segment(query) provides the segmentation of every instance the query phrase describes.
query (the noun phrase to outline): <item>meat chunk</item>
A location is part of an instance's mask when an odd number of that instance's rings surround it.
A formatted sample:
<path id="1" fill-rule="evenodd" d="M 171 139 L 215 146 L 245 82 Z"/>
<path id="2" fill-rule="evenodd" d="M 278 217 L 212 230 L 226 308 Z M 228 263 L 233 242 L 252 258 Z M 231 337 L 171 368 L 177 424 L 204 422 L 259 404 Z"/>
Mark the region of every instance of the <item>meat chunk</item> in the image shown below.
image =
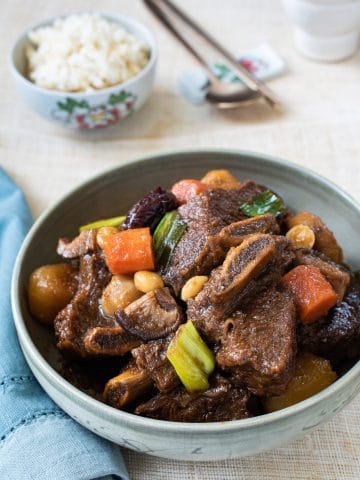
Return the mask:
<path id="1" fill-rule="evenodd" d="M 299 348 L 327 358 L 335 363 L 339 363 L 343 360 L 354 358 L 360 355 L 360 284 L 353 282 L 348 289 L 341 303 L 330 311 L 326 317 L 308 325 L 299 324 L 298 329 L 298 340 Z"/>
<path id="2" fill-rule="evenodd" d="M 251 201 L 260 193 L 267 189 L 263 186 L 251 181 L 246 181 L 237 189 L 232 190 L 216 189 L 206 191 L 200 195 L 195 196 L 184 205 L 179 208 L 179 212 L 183 219 L 189 224 L 205 224 L 209 226 L 209 233 L 216 233 L 224 226 L 245 218 L 239 208 L 242 203 Z"/>
<path id="3" fill-rule="evenodd" d="M 200 243 L 204 241 L 203 247 L 197 252 L 197 256 L 193 258 L 193 263 L 191 267 L 182 272 L 181 281 L 185 283 L 187 279 L 197 275 L 206 275 L 210 273 L 212 269 L 216 267 L 222 263 L 228 251 L 231 247 L 240 245 L 246 236 L 256 233 L 266 233 L 273 234 L 278 233 L 279 227 L 274 216 L 269 214 L 266 214 L 238 221 L 224 227 L 217 233 L 204 238 L 204 230 L 195 228 L 187 234 L 186 254 L 186 258 L 190 258 L 196 250 Z"/>
<path id="4" fill-rule="evenodd" d="M 98 355 L 120 355 L 130 350 L 141 343 L 141 340 L 124 331 L 113 318 L 103 317 L 99 307 L 99 302 L 103 290 L 109 281 L 111 276 L 102 258 L 97 254 L 86 254 L 80 258 L 79 282 L 77 291 L 71 301 L 55 318 L 54 325 L 59 349 L 72 351 L 84 357 Z"/>
<path id="5" fill-rule="evenodd" d="M 246 236 L 258 233 L 278 234 L 280 229 L 278 224 L 274 216 L 270 214 L 265 214 L 263 215 L 259 215 L 235 222 L 223 228 L 214 238 L 215 241 L 220 244 L 224 251 L 224 259 L 228 250 L 232 247 L 240 245 Z"/>
<path id="6" fill-rule="evenodd" d="M 88 330 L 84 337 L 84 346 L 87 354 L 96 355 L 108 355 L 112 356 L 123 355 L 130 351 L 133 348 L 139 345 L 141 341 L 139 338 L 132 335 L 120 326 L 115 326 L 113 327 L 95 327 Z"/>
<path id="7" fill-rule="evenodd" d="M 224 369 L 230 369 L 232 377 L 240 385 L 244 385 L 255 394 L 262 396 L 266 394 L 279 394 L 283 392 L 292 376 L 295 363 L 296 351 L 296 313 L 294 301 L 289 293 L 275 288 L 266 290 L 256 297 L 242 309 L 237 311 L 224 323 L 221 345 L 216 356 L 216 360 L 219 366 Z"/>
<path id="8" fill-rule="evenodd" d="M 239 210 L 241 204 L 254 198 L 266 188 L 248 180 L 240 188 L 232 190 L 224 190 L 220 189 L 210 190 L 194 197 L 184 205 L 179 208 L 178 212 L 187 224 L 187 230 L 182 237 L 173 252 L 168 269 L 164 277 L 165 283 L 173 288 L 177 295 L 186 281 L 194 275 L 205 275 L 221 263 L 224 257 L 224 246 L 220 245 L 215 236 L 225 227 L 246 218 Z"/>
<path id="9" fill-rule="evenodd" d="M 304 249 L 297 249 L 295 252 L 295 265 L 311 265 L 317 267 L 332 286 L 336 293 L 338 298 L 338 304 L 340 304 L 344 296 L 346 290 L 350 282 L 350 273 L 346 268 L 332 261 L 323 254 L 314 250 Z"/>
<path id="10" fill-rule="evenodd" d="M 59 239 L 57 249 L 57 253 L 63 257 L 69 259 L 76 258 L 88 253 L 96 251 L 96 239 L 97 233 L 96 229 L 89 229 L 82 232 L 76 237 L 71 241 L 65 238 Z"/>
<path id="11" fill-rule="evenodd" d="M 128 366 L 118 375 L 112 378 L 106 383 L 103 395 L 104 400 L 113 407 L 121 409 L 136 401 L 140 401 L 145 394 L 150 391 L 153 385 L 153 381 L 148 375 L 146 371 L 141 371 L 135 366 Z"/>
<path id="12" fill-rule="evenodd" d="M 211 341 L 217 341 L 221 338 L 223 323 L 240 305 L 269 284 L 277 282 L 286 268 L 291 262 L 293 258 L 289 242 L 285 237 L 262 234 L 256 234 L 247 236 L 240 246 L 231 249 L 228 253 L 223 264 L 211 273 L 209 280 L 199 294 L 193 299 L 188 299 L 188 306 L 187 315 L 194 323 L 197 328 Z"/>
<path id="13" fill-rule="evenodd" d="M 132 350 L 132 355 L 135 360 L 137 368 L 141 371 L 146 371 L 148 375 L 152 378 L 160 392 L 169 392 L 178 386 L 180 382 L 175 370 L 167 359 L 166 354 L 168 346 L 171 340 L 171 336 L 167 338 L 151 341 Z"/>
<path id="14" fill-rule="evenodd" d="M 218 375 L 213 379 L 209 389 L 201 393 L 188 393 L 185 389 L 181 387 L 169 393 L 160 393 L 148 401 L 138 406 L 135 410 L 136 414 L 158 419 L 188 422 L 204 422 L 232 420 L 246 418 L 253 416 L 251 409 L 251 395 L 246 389 L 239 387 L 233 387 L 229 381 Z"/>
<path id="15" fill-rule="evenodd" d="M 130 333 L 135 335 L 145 341 L 152 340 L 164 337 L 175 331 L 182 322 L 184 318 L 183 312 L 172 296 L 168 288 L 159 288 L 149 292 L 133 302 L 122 311 L 115 312 L 115 316 L 118 322 Z"/>

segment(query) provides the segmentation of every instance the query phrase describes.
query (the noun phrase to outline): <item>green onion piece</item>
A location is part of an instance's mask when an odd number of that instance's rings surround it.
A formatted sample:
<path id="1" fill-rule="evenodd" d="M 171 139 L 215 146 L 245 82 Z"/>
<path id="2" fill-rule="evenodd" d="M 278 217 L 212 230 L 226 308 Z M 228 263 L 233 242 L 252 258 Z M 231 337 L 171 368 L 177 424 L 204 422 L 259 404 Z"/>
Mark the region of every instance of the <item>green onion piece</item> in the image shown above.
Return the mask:
<path id="1" fill-rule="evenodd" d="M 187 227 L 185 222 L 175 220 L 171 226 L 169 231 L 163 243 L 163 247 L 160 255 L 158 260 L 158 264 L 157 264 L 161 271 L 166 271 L 170 262 L 171 256 Z"/>
<path id="2" fill-rule="evenodd" d="M 167 235 L 174 220 L 177 214 L 176 210 L 169 212 L 165 213 L 155 230 L 153 236 L 153 247 L 155 254 L 158 254 L 158 256 L 164 240 Z"/>
<path id="3" fill-rule="evenodd" d="M 212 352 L 201 338 L 193 323 L 189 320 L 186 324 L 181 325 L 178 329 L 167 350 L 167 358 L 173 366 L 182 383 L 188 392 L 203 391 L 209 388 L 208 376 L 215 369 L 215 359 Z"/>
<path id="4" fill-rule="evenodd" d="M 124 221 L 126 217 L 124 216 L 118 216 L 120 217 L 115 217 L 107 219 L 98 220 L 98 221 L 81 226 L 79 229 L 80 232 L 91 229 L 96 229 L 107 226 L 112 227 L 117 227 L 121 225 Z"/>
<path id="5" fill-rule="evenodd" d="M 270 190 L 266 190 L 255 198 L 251 203 L 244 202 L 240 207 L 241 212 L 247 216 L 252 217 L 257 215 L 261 215 L 269 213 L 275 216 L 278 216 L 283 213 L 287 211 L 287 209 L 280 197 Z"/>
<path id="6" fill-rule="evenodd" d="M 159 270 L 163 272 L 167 269 L 172 254 L 179 241 L 186 230 L 187 226 L 185 222 L 181 218 L 177 211 L 173 211 L 165 214 L 164 216 L 158 225 L 153 235 L 153 247 L 156 265 Z"/>

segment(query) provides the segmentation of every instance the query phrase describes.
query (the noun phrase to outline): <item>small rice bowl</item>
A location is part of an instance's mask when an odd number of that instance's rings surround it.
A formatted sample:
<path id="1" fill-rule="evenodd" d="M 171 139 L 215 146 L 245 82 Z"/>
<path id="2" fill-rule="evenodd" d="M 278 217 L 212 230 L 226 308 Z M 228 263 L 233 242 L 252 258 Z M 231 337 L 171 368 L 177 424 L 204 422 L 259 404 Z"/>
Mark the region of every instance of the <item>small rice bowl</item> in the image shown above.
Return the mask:
<path id="1" fill-rule="evenodd" d="M 37 85 L 47 89 L 68 92 L 87 92 L 102 89 L 123 83 L 135 76 L 145 67 L 149 60 L 150 54 L 150 48 L 145 43 L 116 23 L 110 21 L 96 14 L 77 14 L 55 20 L 52 25 L 38 28 L 29 33 L 30 44 L 25 51 L 28 64 L 28 78 Z"/>

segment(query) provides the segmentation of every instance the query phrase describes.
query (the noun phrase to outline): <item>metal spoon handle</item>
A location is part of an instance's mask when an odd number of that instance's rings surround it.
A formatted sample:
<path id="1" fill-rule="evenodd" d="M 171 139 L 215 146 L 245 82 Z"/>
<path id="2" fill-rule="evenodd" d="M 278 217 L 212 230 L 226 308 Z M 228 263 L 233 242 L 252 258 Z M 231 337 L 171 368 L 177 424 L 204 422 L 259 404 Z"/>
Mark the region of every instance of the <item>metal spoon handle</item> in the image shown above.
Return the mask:
<path id="1" fill-rule="evenodd" d="M 153 7 L 157 8 L 163 14 L 160 5 L 163 4 L 204 39 L 209 44 L 226 59 L 227 59 L 234 71 L 239 77 L 251 90 L 259 92 L 267 102 L 267 103 L 273 107 L 281 105 L 281 102 L 268 86 L 256 78 L 242 66 L 234 56 L 214 38 L 186 14 L 169 0 L 144 0 L 154 12 Z M 194 50 L 192 46 L 184 39 L 187 44 L 189 51 Z M 180 39 L 178 35 L 176 36 Z"/>

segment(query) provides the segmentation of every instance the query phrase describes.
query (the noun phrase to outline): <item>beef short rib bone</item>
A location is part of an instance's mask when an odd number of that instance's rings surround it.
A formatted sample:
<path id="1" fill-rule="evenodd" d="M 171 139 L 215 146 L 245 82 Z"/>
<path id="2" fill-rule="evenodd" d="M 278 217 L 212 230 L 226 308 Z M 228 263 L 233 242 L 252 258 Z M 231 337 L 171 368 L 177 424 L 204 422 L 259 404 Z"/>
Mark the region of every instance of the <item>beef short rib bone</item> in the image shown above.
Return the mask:
<path id="1" fill-rule="evenodd" d="M 121 326 L 116 327 L 96 327 L 88 330 L 84 338 L 84 346 L 87 353 L 97 355 L 107 355 L 112 356 L 123 355 L 141 343 L 141 340 L 125 331 Z"/>
<path id="2" fill-rule="evenodd" d="M 188 300 L 188 306 L 187 315 L 194 323 L 197 329 L 205 335 L 209 340 L 218 341 L 221 337 L 223 323 L 243 302 L 247 301 L 263 288 L 269 284 L 278 282 L 282 274 L 293 258 L 293 254 L 290 248 L 290 243 L 285 237 L 263 234 L 250 235 L 237 247 L 232 248 L 228 253 L 223 264 L 212 272 L 208 281 L 198 295 L 193 299 Z"/>
<path id="3" fill-rule="evenodd" d="M 280 229 L 275 217 L 270 214 L 264 214 L 245 219 L 231 224 L 225 227 L 215 236 L 214 240 L 220 243 L 224 250 L 224 256 L 230 248 L 240 245 L 246 236 L 258 233 L 278 234 Z"/>
<path id="4" fill-rule="evenodd" d="M 153 382 L 151 378 L 147 375 L 146 371 L 141 371 L 134 367 L 128 367 L 119 374 L 118 376 L 114 377 L 108 381 L 105 387 L 103 395 L 105 401 L 112 406 L 119 409 L 139 399 L 151 389 Z"/>
<path id="5" fill-rule="evenodd" d="M 216 189 L 204 192 L 194 197 L 178 209 L 178 212 L 187 225 L 187 230 L 181 238 L 172 255 L 164 280 L 166 284 L 171 286 L 178 296 L 182 287 L 188 279 L 196 275 L 207 275 L 215 267 L 222 263 L 226 252 L 214 237 L 225 227 L 246 218 L 241 212 L 239 208 L 243 202 L 250 201 L 266 188 L 251 181 L 246 181 L 239 189 L 229 190 Z"/>
<path id="6" fill-rule="evenodd" d="M 189 251 L 192 247 L 192 265 L 186 264 L 186 268 L 179 273 L 182 275 L 182 282 L 196 275 L 206 275 L 210 273 L 212 269 L 220 265 L 223 261 L 229 249 L 232 247 L 240 245 L 247 235 L 258 233 L 265 233 L 274 234 L 279 233 L 279 227 L 274 215 L 266 214 L 238 221 L 224 227 L 216 234 L 205 237 L 203 246 L 199 250 L 199 240 L 201 243 L 204 232 L 201 228 L 199 230 L 194 228 L 191 234 L 187 236 L 186 240 Z"/>

